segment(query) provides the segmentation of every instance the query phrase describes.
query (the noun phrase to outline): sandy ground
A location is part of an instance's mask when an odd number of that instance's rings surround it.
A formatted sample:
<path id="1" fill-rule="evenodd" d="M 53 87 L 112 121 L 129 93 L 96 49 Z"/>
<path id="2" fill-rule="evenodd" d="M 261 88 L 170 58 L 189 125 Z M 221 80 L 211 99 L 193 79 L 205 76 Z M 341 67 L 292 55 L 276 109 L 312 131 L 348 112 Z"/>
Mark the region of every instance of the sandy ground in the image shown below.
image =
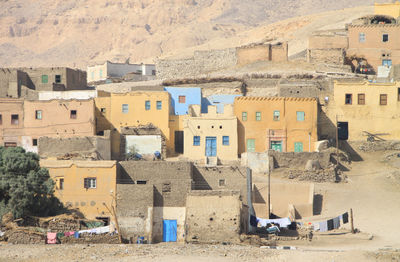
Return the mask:
<path id="1" fill-rule="evenodd" d="M 400 230 L 397 226 L 397 221 L 400 216 L 400 181 L 399 170 L 400 158 L 394 158 L 389 162 L 382 159 L 391 152 L 379 152 L 368 154 L 362 154 L 363 162 L 354 162 L 348 166 L 349 170 L 346 174 L 348 178 L 348 183 L 323 183 L 315 185 L 315 193 L 323 196 L 321 214 L 312 218 L 305 218 L 304 221 L 319 220 L 337 215 L 352 208 L 354 212 L 355 227 L 362 232 L 358 234 L 331 235 L 325 236 L 315 234 L 313 241 L 300 241 L 282 242 L 278 244 L 294 246 L 298 250 L 275 250 L 263 249 L 255 246 L 237 245 L 187 245 L 171 243 L 164 243 L 153 245 L 70 245 L 48 246 L 16 245 L 0 244 L 0 261 L 145 261 L 234 261 L 357 261 L 400 261 Z M 271 182 L 302 183 L 282 179 L 274 176 Z M 255 180 L 265 180 L 265 176 L 256 176 Z M 343 228 L 349 230 L 349 223 Z"/>

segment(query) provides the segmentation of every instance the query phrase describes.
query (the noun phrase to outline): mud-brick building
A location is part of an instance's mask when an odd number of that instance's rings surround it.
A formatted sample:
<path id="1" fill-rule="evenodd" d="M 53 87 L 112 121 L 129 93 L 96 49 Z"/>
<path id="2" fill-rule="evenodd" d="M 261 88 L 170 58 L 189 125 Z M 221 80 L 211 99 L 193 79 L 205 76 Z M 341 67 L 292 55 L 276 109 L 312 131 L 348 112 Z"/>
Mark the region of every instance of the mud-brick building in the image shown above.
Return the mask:
<path id="1" fill-rule="evenodd" d="M 29 99 L 36 99 L 37 95 L 34 91 L 58 91 L 81 90 L 87 89 L 86 72 L 80 70 L 63 67 L 56 67 L 52 68 L 0 68 L 0 97 L 9 97 L 16 98 L 23 97 Z"/>
<path id="2" fill-rule="evenodd" d="M 334 101 L 331 101 L 323 113 L 327 115 L 327 120 L 320 124 L 320 129 L 321 135 L 325 135 L 334 139 L 336 130 L 336 116 L 338 121 L 337 125 L 339 128 L 339 139 L 344 140 L 355 141 L 366 140 L 368 133 L 377 135 L 383 139 L 396 140 L 400 138 L 400 129 L 398 125 L 398 119 L 400 115 L 400 82 L 386 83 L 371 83 L 367 81 L 359 82 L 352 82 L 334 81 Z"/>
<path id="3" fill-rule="evenodd" d="M 73 69 L 66 67 L 53 67 L 51 68 L 21 68 L 18 69 L 26 73 L 31 81 L 36 91 L 59 91 L 80 90 L 87 89 L 86 72 L 78 69 Z"/>
<path id="4" fill-rule="evenodd" d="M 199 242 L 203 243 L 224 242 L 239 242 L 239 234 L 247 231 L 247 201 L 243 198 L 246 194 L 246 172 L 241 167 L 213 167 L 197 166 L 190 162 L 178 161 L 122 161 L 120 165 L 117 180 L 117 214 L 122 236 L 126 239 L 131 239 L 135 240 L 139 237 L 143 237 L 151 243 L 164 242 Z"/>
<path id="5" fill-rule="evenodd" d="M 79 211 L 88 219 L 99 219 L 109 222 L 114 219 L 107 208 L 115 207 L 116 201 L 115 197 L 116 193 L 116 186 L 117 164 L 115 161 L 81 161 L 59 160 L 42 160 L 40 163 L 41 167 L 49 169 L 50 177 L 56 182 L 55 194 L 66 207 Z"/>
<path id="6" fill-rule="evenodd" d="M 398 20 L 393 17 L 385 15 L 371 15 L 354 20 L 351 24 L 347 25 L 349 46 L 346 52 L 347 59 L 353 63 L 356 67 L 364 63 L 366 68 L 370 68 L 374 73 L 378 72 L 378 66 L 389 66 L 397 64 L 400 64 L 400 25 Z"/>
<path id="7" fill-rule="evenodd" d="M 98 92 L 98 96 L 95 100 L 96 110 L 96 126 L 97 134 L 102 135 L 105 130 L 111 130 L 111 151 L 113 159 L 123 159 L 125 152 L 121 152 L 121 130 L 126 127 L 132 127 L 136 128 L 151 124 L 156 127 L 161 131 L 161 135 L 165 140 L 167 151 L 173 148 L 170 138 L 169 122 L 170 110 L 170 96 L 168 92 L 162 91 L 136 91 L 122 94 L 116 93 Z"/>
<path id="8" fill-rule="evenodd" d="M 0 130 L 0 140 L 3 146 L 20 146 L 31 152 L 38 152 L 38 143 L 40 137 L 54 137 L 61 138 L 85 136 L 93 136 L 95 133 L 94 100 L 63 100 L 35 101 L 16 99 L 8 99 L 4 98 L 0 100 L 0 117 L 1 121 Z"/>
<path id="9" fill-rule="evenodd" d="M 158 161 L 154 162 L 140 161 L 122 161 L 120 164 L 120 169 L 117 180 L 118 199 L 117 204 L 117 213 L 122 232 L 126 236 L 144 236 L 149 240 L 153 242 L 159 242 L 163 241 L 163 220 L 175 221 L 176 234 L 175 235 L 175 241 L 183 242 L 185 238 L 186 194 L 191 191 L 192 183 L 193 164 L 189 162 L 170 162 Z"/>
<path id="10" fill-rule="evenodd" d="M 192 105 L 189 109 L 189 115 L 184 121 L 184 157 L 193 161 L 201 161 L 204 163 L 214 163 L 237 160 L 237 120 L 233 113 L 232 105 L 226 105 L 223 113 L 219 114 L 218 115 L 216 106 L 208 106 L 208 113 L 201 113 L 201 107 L 198 105 Z"/>
<path id="11" fill-rule="evenodd" d="M 8 147 L 13 146 L 21 146 L 21 139 L 24 134 L 23 124 L 24 118 L 24 101 L 19 99 L 5 98 L 0 98 L 0 145 Z"/>
<path id="12" fill-rule="evenodd" d="M 348 42 L 347 31 L 343 29 L 344 30 L 331 30 L 317 31 L 312 34 L 309 38 L 308 42 L 307 57 L 307 61 L 311 63 L 318 63 L 333 64 L 337 66 L 345 63 L 346 50 L 348 47 Z"/>
<path id="13" fill-rule="evenodd" d="M 50 137 L 58 137 L 63 138 L 95 135 L 94 99 L 90 100 L 60 100 L 38 101 L 24 101 L 24 135 L 21 139 L 21 145 L 29 151 L 37 152 L 38 139 L 45 136 Z"/>
<path id="14" fill-rule="evenodd" d="M 317 104 L 317 100 L 313 98 L 266 97 L 236 97 L 234 104 L 234 113 L 238 119 L 238 153 L 249 152 L 263 152 L 270 149 L 282 152 L 310 152 L 314 150 L 314 142 L 318 141 L 317 130 L 318 111 Z"/>

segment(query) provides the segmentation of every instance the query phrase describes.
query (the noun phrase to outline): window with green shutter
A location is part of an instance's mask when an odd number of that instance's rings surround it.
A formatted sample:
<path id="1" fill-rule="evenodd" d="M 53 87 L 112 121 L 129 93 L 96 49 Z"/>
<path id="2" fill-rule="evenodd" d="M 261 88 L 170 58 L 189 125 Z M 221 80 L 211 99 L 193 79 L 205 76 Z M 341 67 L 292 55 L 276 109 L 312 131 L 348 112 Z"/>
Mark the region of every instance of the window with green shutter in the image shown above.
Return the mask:
<path id="1" fill-rule="evenodd" d="M 41 79 L 42 81 L 42 83 L 48 83 L 48 75 L 42 75 Z"/>
<path id="2" fill-rule="evenodd" d="M 242 112 L 242 121 L 247 121 L 247 112 Z"/>
<path id="3" fill-rule="evenodd" d="M 261 112 L 256 112 L 256 121 L 261 121 Z"/>
<path id="4" fill-rule="evenodd" d="M 247 152 L 255 152 L 255 139 L 247 139 Z"/>
<path id="5" fill-rule="evenodd" d="M 298 111 L 296 112 L 297 114 L 297 121 L 304 121 L 305 119 L 305 113 L 302 111 Z"/>
<path id="6" fill-rule="evenodd" d="M 295 142 L 294 145 L 294 151 L 297 152 L 303 152 L 303 143 L 301 142 Z"/>

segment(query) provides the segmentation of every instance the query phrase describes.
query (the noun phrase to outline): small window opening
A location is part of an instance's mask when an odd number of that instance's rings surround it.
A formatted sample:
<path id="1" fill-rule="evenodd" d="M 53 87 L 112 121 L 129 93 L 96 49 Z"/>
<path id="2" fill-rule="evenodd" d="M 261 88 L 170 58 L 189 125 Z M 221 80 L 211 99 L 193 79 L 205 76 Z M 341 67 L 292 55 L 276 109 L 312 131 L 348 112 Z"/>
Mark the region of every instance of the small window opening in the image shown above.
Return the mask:
<path id="1" fill-rule="evenodd" d="M 181 103 L 185 103 L 186 101 L 186 96 L 179 96 L 178 100 L 180 104 Z"/>
<path id="2" fill-rule="evenodd" d="M 352 104 L 352 94 L 345 94 L 345 104 Z"/>
<path id="3" fill-rule="evenodd" d="M 37 146 L 38 144 L 38 139 L 32 139 L 32 144 L 33 146 Z"/>
<path id="4" fill-rule="evenodd" d="M 64 178 L 60 178 L 59 181 L 59 190 L 63 190 L 64 188 Z"/>
<path id="5" fill-rule="evenodd" d="M 18 114 L 15 114 L 11 115 L 11 124 L 14 125 L 18 125 L 19 123 L 19 116 Z"/>
<path id="6" fill-rule="evenodd" d="M 61 75 L 55 75 L 55 83 L 61 83 Z"/>
<path id="7" fill-rule="evenodd" d="M 95 189 L 97 186 L 97 179 L 95 178 L 84 178 L 84 188 L 89 189 Z"/>
<path id="8" fill-rule="evenodd" d="M 147 181 L 139 180 L 135 182 L 137 183 L 135 184 L 147 184 Z"/>
<path id="9" fill-rule="evenodd" d="M 73 119 L 77 119 L 77 110 L 71 110 L 70 113 L 70 118 Z"/>
<path id="10" fill-rule="evenodd" d="M 163 183 L 162 188 L 162 192 L 164 193 L 171 192 L 171 183 Z"/>

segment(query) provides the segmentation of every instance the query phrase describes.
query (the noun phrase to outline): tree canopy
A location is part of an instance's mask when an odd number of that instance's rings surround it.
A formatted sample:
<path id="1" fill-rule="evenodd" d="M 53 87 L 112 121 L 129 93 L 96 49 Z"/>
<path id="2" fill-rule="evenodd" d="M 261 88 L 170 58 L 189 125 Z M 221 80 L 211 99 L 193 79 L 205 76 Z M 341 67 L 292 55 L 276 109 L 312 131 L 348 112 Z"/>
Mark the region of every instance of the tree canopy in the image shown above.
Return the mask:
<path id="1" fill-rule="evenodd" d="M 3 216 L 5 213 L 12 212 L 14 218 L 19 218 L 28 215 L 47 216 L 54 215 L 62 208 L 62 204 L 54 195 L 54 189 L 55 183 L 50 177 L 48 170 L 40 167 L 39 161 L 39 157 L 36 153 L 26 152 L 22 147 L 9 147 L 11 148 L 0 147 L 0 216 Z"/>

